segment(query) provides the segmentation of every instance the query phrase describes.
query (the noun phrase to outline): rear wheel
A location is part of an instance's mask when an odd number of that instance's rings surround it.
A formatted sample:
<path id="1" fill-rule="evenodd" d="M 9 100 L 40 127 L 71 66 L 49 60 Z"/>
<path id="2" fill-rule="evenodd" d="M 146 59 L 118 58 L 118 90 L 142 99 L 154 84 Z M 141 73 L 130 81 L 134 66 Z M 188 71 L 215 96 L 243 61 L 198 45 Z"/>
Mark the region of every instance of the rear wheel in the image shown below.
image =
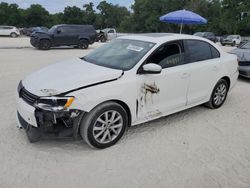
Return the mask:
<path id="1" fill-rule="evenodd" d="M 123 107 L 118 104 L 114 102 L 107 102 L 100 105 L 95 108 L 84 117 L 81 123 L 80 129 L 80 133 L 83 138 L 88 145 L 95 148 L 102 149 L 109 147 L 113 145 L 118 142 L 123 135 L 125 131 L 128 124 L 128 119 L 127 114 Z"/>
<path id="2" fill-rule="evenodd" d="M 87 40 L 83 39 L 79 41 L 78 47 L 81 49 L 87 49 L 89 46 L 89 44 Z"/>
<path id="3" fill-rule="evenodd" d="M 227 97 L 228 89 L 229 91 L 229 86 L 227 82 L 223 79 L 222 79 L 215 85 L 217 86 L 215 86 L 210 99 L 208 103 L 206 103 L 206 106 L 210 107 L 208 108 L 216 109 L 221 107 L 224 103 Z"/>
<path id="4" fill-rule="evenodd" d="M 9 35 L 13 38 L 16 38 L 18 35 L 16 33 L 12 33 Z"/>
<path id="5" fill-rule="evenodd" d="M 43 39 L 41 41 L 40 39 L 39 46 L 38 48 L 42 50 L 49 50 L 51 46 L 51 44 L 49 40 Z"/>
<path id="6" fill-rule="evenodd" d="M 105 36 L 102 36 L 100 40 L 102 42 L 106 42 L 107 40 Z"/>

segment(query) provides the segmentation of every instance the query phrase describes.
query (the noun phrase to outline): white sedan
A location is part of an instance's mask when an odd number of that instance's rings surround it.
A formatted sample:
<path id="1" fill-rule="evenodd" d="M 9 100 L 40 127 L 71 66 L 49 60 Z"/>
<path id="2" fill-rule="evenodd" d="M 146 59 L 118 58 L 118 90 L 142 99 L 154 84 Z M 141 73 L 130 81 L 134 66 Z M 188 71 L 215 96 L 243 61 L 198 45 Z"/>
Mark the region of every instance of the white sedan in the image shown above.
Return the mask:
<path id="1" fill-rule="evenodd" d="M 238 68 L 237 59 L 235 55 L 225 53 L 213 43 L 203 38 L 187 35 L 155 33 L 151 34 L 134 35 L 121 37 L 93 51 L 84 57 L 53 64 L 28 76 L 19 83 L 17 99 L 18 106 L 17 113 L 18 125 L 26 130 L 29 140 L 33 142 L 43 139 L 54 138 L 82 137 L 89 146 L 96 148 L 104 148 L 114 145 L 123 135 L 127 127 L 136 125 L 202 104 L 214 109 L 221 107 L 225 101 L 229 90 L 235 85 L 238 77 Z"/>

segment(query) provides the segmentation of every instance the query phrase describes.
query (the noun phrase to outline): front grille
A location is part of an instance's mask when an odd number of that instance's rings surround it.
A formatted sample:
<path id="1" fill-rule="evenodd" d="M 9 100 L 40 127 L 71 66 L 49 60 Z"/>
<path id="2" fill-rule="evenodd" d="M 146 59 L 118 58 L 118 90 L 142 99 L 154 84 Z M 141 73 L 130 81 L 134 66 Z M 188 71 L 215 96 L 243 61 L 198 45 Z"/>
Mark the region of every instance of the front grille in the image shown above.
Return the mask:
<path id="1" fill-rule="evenodd" d="M 33 94 L 28 91 L 23 87 L 22 87 L 19 92 L 19 97 L 21 98 L 26 102 L 31 105 L 33 105 L 39 97 Z"/>
<path id="2" fill-rule="evenodd" d="M 239 66 L 250 66 L 250 61 L 240 61 L 239 64 Z"/>

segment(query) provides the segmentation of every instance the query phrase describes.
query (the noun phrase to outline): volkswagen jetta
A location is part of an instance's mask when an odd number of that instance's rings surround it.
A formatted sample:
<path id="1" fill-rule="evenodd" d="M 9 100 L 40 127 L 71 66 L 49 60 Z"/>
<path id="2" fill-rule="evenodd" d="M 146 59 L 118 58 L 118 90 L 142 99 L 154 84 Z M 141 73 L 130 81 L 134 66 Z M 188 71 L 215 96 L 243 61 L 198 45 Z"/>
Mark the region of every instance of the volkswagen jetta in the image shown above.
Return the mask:
<path id="1" fill-rule="evenodd" d="M 238 75 L 237 56 L 225 53 L 209 40 L 194 36 L 173 34 L 156 34 L 147 34 L 124 36 L 116 39 L 109 43 L 102 46 L 83 57 L 61 62 L 51 65 L 29 75 L 19 83 L 17 94 L 17 117 L 19 126 L 24 128 L 30 141 L 34 142 L 41 139 L 54 138 L 82 137 L 90 147 L 104 148 L 114 145 L 123 135 L 127 127 L 136 125 L 202 104 L 214 109 L 221 107 L 225 101 L 229 90 L 235 85 Z"/>

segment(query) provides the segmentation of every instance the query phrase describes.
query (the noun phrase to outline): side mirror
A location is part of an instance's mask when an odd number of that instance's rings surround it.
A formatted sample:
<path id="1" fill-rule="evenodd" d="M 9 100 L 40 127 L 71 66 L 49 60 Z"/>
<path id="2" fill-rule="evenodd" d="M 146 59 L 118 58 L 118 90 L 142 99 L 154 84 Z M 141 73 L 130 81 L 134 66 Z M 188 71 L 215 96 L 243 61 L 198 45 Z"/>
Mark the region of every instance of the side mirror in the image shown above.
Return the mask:
<path id="1" fill-rule="evenodd" d="M 61 33 L 61 30 L 57 30 L 56 33 L 59 34 Z"/>
<path id="2" fill-rule="evenodd" d="M 160 74 L 162 70 L 162 67 L 159 65 L 153 63 L 149 63 L 149 64 L 144 65 L 140 71 L 139 70 L 139 74 Z"/>

